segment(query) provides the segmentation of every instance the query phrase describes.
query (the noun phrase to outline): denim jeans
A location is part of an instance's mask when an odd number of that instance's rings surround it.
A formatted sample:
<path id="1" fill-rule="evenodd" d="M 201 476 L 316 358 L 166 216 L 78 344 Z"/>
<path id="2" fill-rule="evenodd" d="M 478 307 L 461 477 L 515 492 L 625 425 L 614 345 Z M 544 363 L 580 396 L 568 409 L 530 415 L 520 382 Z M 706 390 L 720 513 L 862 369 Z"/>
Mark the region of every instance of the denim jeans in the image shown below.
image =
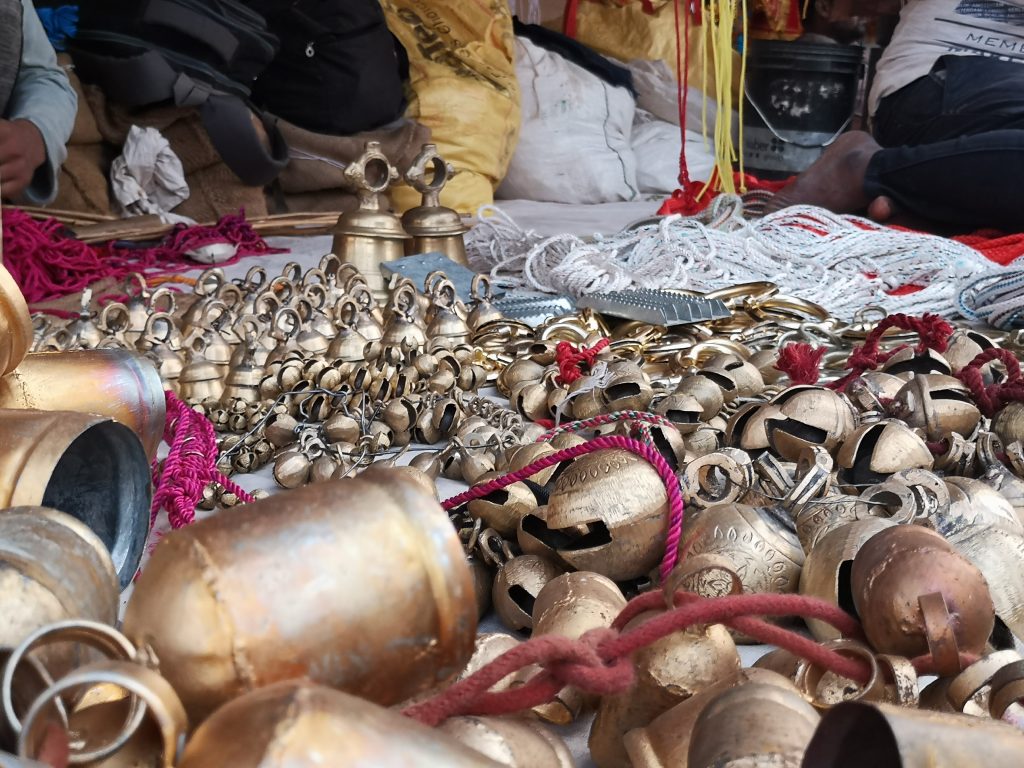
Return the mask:
<path id="1" fill-rule="evenodd" d="M 937 222 L 964 229 L 995 228 L 1013 232 L 1024 231 L 1024 196 L 1019 185 L 1024 181 L 1024 64 L 977 56 L 945 56 L 940 59 L 931 73 L 883 99 L 874 119 L 874 135 L 883 148 L 871 158 L 865 180 L 865 191 L 869 198 L 886 195 L 904 210 Z"/>

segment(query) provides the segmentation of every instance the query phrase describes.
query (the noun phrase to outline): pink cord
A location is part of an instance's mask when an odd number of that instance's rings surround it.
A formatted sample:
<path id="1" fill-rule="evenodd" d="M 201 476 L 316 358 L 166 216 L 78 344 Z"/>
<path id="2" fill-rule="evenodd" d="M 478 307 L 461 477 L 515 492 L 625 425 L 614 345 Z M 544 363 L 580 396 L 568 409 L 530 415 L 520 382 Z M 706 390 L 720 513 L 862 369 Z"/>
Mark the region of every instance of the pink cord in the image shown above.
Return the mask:
<path id="1" fill-rule="evenodd" d="M 202 498 L 204 488 L 211 482 L 219 483 L 227 492 L 234 493 L 244 503 L 255 501 L 253 497 L 216 469 L 218 450 L 213 426 L 206 417 L 189 407 L 171 391 L 165 391 L 167 413 L 164 440 L 171 447 L 168 455 L 162 464 L 154 461 L 153 470 L 154 493 L 151 509 L 151 524 L 155 521 L 160 509 L 166 507 L 171 528 L 178 529 L 194 522 L 196 506 Z"/>
<path id="2" fill-rule="evenodd" d="M 608 435 L 595 438 L 584 444 L 564 449 L 540 458 L 526 467 L 472 488 L 465 492 L 445 500 L 442 504 L 445 510 L 450 510 L 465 503 L 479 498 L 523 480 L 552 465 L 603 449 L 620 449 L 628 451 L 648 461 L 658 473 L 665 486 L 669 508 L 669 527 L 665 544 L 665 553 L 658 572 L 663 582 L 676 565 L 685 509 L 678 480 L 663 456 L 655 449 L 636 440 L 618 435 Z"/>
<path id="3" fill-rule="evenodd" d="M 539 437 L 536 442 L 547 442 L 561 434 L 627 421 L 632 421 L 676 428 L 671 421 L 660 415 L 642 411 L 630 410 L 626 410 L 606 414 L 602 414 L 588 419 L 569 422 L 549 430 Z"/>

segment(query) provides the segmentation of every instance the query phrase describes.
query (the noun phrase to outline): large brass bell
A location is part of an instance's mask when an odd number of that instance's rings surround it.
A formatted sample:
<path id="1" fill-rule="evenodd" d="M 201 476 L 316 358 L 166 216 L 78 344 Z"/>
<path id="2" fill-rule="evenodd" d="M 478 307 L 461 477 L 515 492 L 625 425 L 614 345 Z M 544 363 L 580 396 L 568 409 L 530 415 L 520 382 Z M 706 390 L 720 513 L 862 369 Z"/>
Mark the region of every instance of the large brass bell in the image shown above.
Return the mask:
<path id="1" fill-rule="evenodd" d="M 765 422 L 769 443 L 773 451 L 784 460 L 797 461 L 804 450 L 811 446 L 820 446 L 833 453 L 856 426 L 853 410 L 839 395 L 824 387 L 806 386 L 796 386 L 783 391 L 771 402 L 780 408 L 780 416 Z"/>
<path id="2" fill-rule="evenodd" d="M 942 441 L 950 438 L 953 432 L 969 438 L 977 427 L 981 417 L 980 411 L 972 400 L 968 388 L 956 378 L 939 374 L 925 374 L 915 376 L 900 389 L 892 405 L 893 412 L 910 427 L 924 429 L 928 441 Z"/>
<path id="3" fill-rule="evenodd" d="M 0 376 L 14 370 L 31 347 L 33 338 L 32 323 L 27 304 L 18 286 L 6 268 L 0 262 Z M 87 306 L 82 311 L 89 318 Z"/>
<path id="4" fill-rule="evenodd" d="M 849 435 L 843 443 L 837 455 L 838 478 L 841 485 L 852 488 L 857 493 L 860 488 L 883 481 L 889 476 L 899 471 L 914 468 L 931 469 L 934 462 L 933 457 L 924 440 L 903 423 L 895 420 L 886 420 L 863 425 Z"/>
<path id="5" fill-rule="evenodd" d="M 422 205 L 408 210 L 402 217 L 402 224 L 412 239 L 405 242 L 407 255 L 432 252 L 439 252 L 449 259 L 464 266 L 468 265 L 463 235 L 469 230 L 454 210 L 440 205 L 439 197 L 442 190 L 454 173 L 453 166 L 443 160 L 434 144 L 425 144 L 405 175 L 405 181 L 422 195 Z"/>
<path id="6" fill-rule="evenodd" d="M 352 264 L 363 276 L 376 298 L 381 302 L 387 298 L 384 278 L 380 270 L 381 263 L 397 260 L 405 256 L 405 244 L 411 238 L 403 227 L 400 218 L 387 210 L 386 191 L 400 176 L 382 152 L 380 142 L 368 141 L 362 155 L 347 166 L 344 173 L 347 182 L 357 192 L 360 202 L 359 209 L 342 214 L 333 230 L 334 238 L 332 250 L 344 262 Z"/>

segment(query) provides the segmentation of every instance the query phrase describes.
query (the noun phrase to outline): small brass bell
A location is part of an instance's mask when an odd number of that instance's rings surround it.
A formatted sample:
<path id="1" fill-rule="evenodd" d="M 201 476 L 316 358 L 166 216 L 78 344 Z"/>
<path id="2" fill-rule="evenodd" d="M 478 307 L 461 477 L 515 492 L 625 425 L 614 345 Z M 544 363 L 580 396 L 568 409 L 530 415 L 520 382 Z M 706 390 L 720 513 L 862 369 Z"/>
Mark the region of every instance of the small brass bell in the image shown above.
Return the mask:
<path id="1" fill-rule="evenodd" d="M 385 345 L 417 349 L 422 347 L 426 344 L 427 338 L 423 328 L 415 320 L 412 313 L 416 304 L 416 291 L 411 281 L 401 280 L 392 293 L 390 304 L 392 315 L 384 331 L 381 341 Z"/>
<path id="2" fill-rule="evenodd" d="M 980 411 L 972 400 L 969 389 L 956 378 L 939 374 L 924 374 L 915 376 L 900 389 L 893 402 L 891 412 L 912 428 L 923 428 L 929 441 L 948 440 L 953 432 L 969 438 L 977 427 L 981 417 Z"/>
<path id="3" fill-rule="evenodd" d="M 359 308 L 351 298 L 344 297 L 338 301 L 334 311 L 335 323 L 337 331 L 327 350 L 328 357 L 348 362 L 360 362 L 364 360 L 364 351 L 368 341 L 356 328 L 359 314 Z"/>
<path id="4" fill-rule="evenodd" d="M 180 397 L 187 402 L 198 403 L 208 399 L 219 400 L 224 390 L 224 384 L 220 367 L 209 361 L 205 356 L 206 343 L 204 337 L 195 337 L 187 348 L 185 364 L 178 378 Z"/>
<path id="5" fill-rule="evenodd" d="M 471 290 L 473 301 L 473 307 L 466 321 L 471 330 L 477 330 L 486 323 L 503 319 L 503 315 L 492 303 L 493 298 L 490 280 L 486 275 L 478 274 L 472 279 Z"/>
<path id="6" fill-rule="evenodd" d="M 711 360 L 699 371 L 698 375 L 709 379 L 720 387 L 726 403 L 732 402 L 738 398 L 753 397 L 761 393 L 764 388 L 764 381 L 758 368 L 750 363 L 730 355 L 721 355 Z"/>
<path id="7" fill-rule="evenodd" d="M 183 343 L 180 333 L 176 329 L 173 318 L 165 313 L 154 313 L 147 321 L 145 331 L 136 344 L 137 350 L 147 356 L 156 366 L 161 379 L 170 390 L 177 391 L 177 382 L 184 365 L 181 354 Z"/>
<path id="8" fill-rule="evenodd" d="M 514 537 L 522 517 L 536 509 L 537 499 L 533 491 L 523 482 L 516 482 L 480 498 L 470 501 L 468 505 L 469 514 L 474 518 L 483 520 L 486 527 L 492 528 L 504 537 Z M 498 478 L 502 473 L 494 473 L 481 476 L 477 482 L 482 483 Z"/>
<path id="9" fill-rule="evenodd" d="M 448 735 L 485 756 L 491 758 L 507 768 L 575 768 L 576 764 L 566 743 L 550 729 L 535 720 L 522 717 L 456 717 L 448 720 L 439 727 L 439 731 Z"/>
<path id="10" fill-rule="evenodd" d="M 499 568 L 493 584 L 492 599 L 495 610 L 502 622 L 511 630 L 533 629 L 532 613 L 537 596 L 546 584 L 563 573 L 564 568 L 543 557 L 535 555 L 521 555 L 511 559 Z"/>
<path id="11" fill-rule="evenodd" d="M 780 408 L 778 418 L 766 420 L 765 425 L 770 446 L 774 453 L 786 461 L 797 461 L 803 451 L 812 446 L 820 446 L 833 453 L 856 426 L 854 413 L 850 405 L 834 392 L 823 387 L 809 386 L 795 386 L 784 391 L 773 399 L 772 404 Z"/>
<path id="12" fill-rule="evenodd" d="M 357 210 L 342 214 L 333 230 L 334 238 L 332 250 L 342 261 L 350 263 L 357 268 L 378 300 L 386 299 L 385 281 L 379 267 L 383 263 L 397 260 L 405 256 L 405 243 L 411 239 L 397 216 L 386 210 L 387 203 L 384 194 L 390 185 L 400 177 L 383 153 L 379 142 L 370 141 L 365 144 L 364 153 L 346 167 L 344 173 L 346 180 L 359 196 L 360 205 Z"/>
<path id="13" fill-rule="evenodd" d="M 856 493 L 860 488 L 883 481 L 890 475 L 902 470 L 915 468 L 932 469 L 934 459 L 925 441 L 901 421 L 886 420 L 862 426 L 850 434 L 843 442 L 836 459 L 839 469 L 838 478 L 841 485 L 849 487 Z"/>
<path id="14" fill-rule="evenodd" d="M 241 361 L 231 367 L 225 381 L 225 387 L 221 399 L 222 405 L 229 406 L 232 400 L 240 400 L 247 403 L 255 404 L 260 402 L 259 384 L 265 374 L 264 370 L 256 364 L 255 359 L 257 344 L 254 337 L 250 337 L 243 345 L 245 353 Z"/>
<path id="15" fill-rule="evenodd" d="M 98 325 L 96 316 L 90 309 L 92 293 L 91 289 L 86 289 L 82 295 L 81 303 L 78 315 L 74 320 L 54 335 L 53 342 L 59 349 L 95 349 L 103 342 L 104 333 Z M 7 272 L 0 267 L 0 282 L 6 276 L 10 279 Z M 17 295 L 24 307 L 24 300 L 18 290 Z M 21 350 L 17 358 L 23 357 L 25 350 Z M 8 365 L 7 369 L 13 369 L 15 365 Z M 0 283 L 0 289 L 7 288 Z M 16 314 L 16 310 L 12 310 L 12 314 Z M 27 316 L 27 306 L 25 310 Z"/>
<path id="16" fill-rule="evenodd" d="M 936 373 L 946 375 L 951 375 L 951 368 L 947 360 L 939 353 L 929 348 L 922 353 L 917 353 L 913 347 L 906 347 L 892 355 L 882 366 L 882 371 L 906 380 L 915 375 Z"/>
<path id="17" fill-rule="evenodd" d="M 649 377 L 636 363 L 624 361 L 610 363 L 607 368 L 607 380 L 603 392 L 605 410 L 610 412 L 626 410 L 634 410 L 645 411 L 649 406 L 653 393 Z"/>
<path id="18" fill-rule="evenodd" d="M 428 336 L 434 341 L 441 339 L 452 346 L 465 342 L 469 335 L 469 328 L 467 324 L 456 312 L 457 295 L 454 286 L 451 281 L 446 278 L 441 280 L 436 284 L 431 298 L 434 314 L 427 331 Z"/>
<path id="19" fill-rule="evenodd" d="M 442 190 L 454 173 L 454 168 L 438 154 L 436 145 L 428 143 L 422 149 L 405 175 L 405 181 L 422 195 L 422 205 L 409 210 L 402 216 L 402 224 L 412 239 L 406 242 L 406 255 L 434 252 L 439 252 L 449 259 L 463 266 L 468 266 L 464 240 L 464 235 L 468 229 L 454 210 L 440 205 L 439 198 Z"/>

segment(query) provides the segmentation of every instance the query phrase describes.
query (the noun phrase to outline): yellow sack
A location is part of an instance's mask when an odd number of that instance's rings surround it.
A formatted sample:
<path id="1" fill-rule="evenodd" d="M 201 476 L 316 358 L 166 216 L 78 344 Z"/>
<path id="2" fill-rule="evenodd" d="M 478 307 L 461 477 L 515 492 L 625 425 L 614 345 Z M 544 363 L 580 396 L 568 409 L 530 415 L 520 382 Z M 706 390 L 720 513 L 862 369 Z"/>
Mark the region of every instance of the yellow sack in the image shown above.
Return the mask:
<path id="1" fill-rule="evenodd" d="M 576 39 L 602 54 L 627 62 L 634 59 L 663 60 L 674 74 L 677 70 L 676 24 L 673 0 L 653 0 L 654 13 L 646 13 L 640 0 L 580 0 L 576 17 Z M 684 54 L 689 50 L 688 69 L 689 86 L 709 94 L 715 94 L 715 79 L 706 27 L 696 24 L 691 18 Z M 739 55 L 734 52 L 733 71 L 733 97 L 739 93 L 738 77 L 740 69 Z"/>
<path id="2" fill-rule="evenodd" d="M 411 96 L 407 116 L 429 127 L 440 154 L 456 168 L 456 174 L 442 193 L 441 203 L 464 213 L 475 213 L 478 207 L 492 202 L 494 190 L 504 176 L 514 151 L 520 124 L 520 94 L 514 66 L 515 41 L 508 0 L 380 0 L 390 29 L 399 38 L 409 54 Z M 402 211 L 420 203 L 418 194 L 403 185 L 392 190 L 391 200 Z"/>

